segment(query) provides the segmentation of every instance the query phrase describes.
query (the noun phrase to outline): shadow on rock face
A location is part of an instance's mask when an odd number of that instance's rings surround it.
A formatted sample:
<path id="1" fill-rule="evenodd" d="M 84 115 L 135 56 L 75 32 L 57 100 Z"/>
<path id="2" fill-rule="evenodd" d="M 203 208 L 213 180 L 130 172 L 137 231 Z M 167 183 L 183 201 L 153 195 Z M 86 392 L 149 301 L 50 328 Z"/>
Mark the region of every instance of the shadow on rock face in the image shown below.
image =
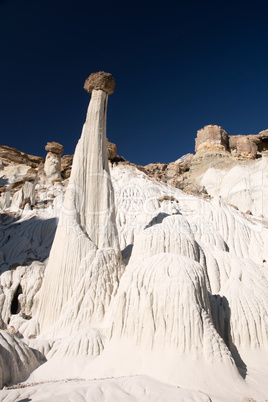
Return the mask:
<path id="1" fill-rule="evenodd" d="M 20 306 L 18 298 L 21 293 L 22 295 L 22 289 L 20 284 L 19 284 L 15 293 L 12 300 L 11 307 L 11 314 L 18 314 L 20 311 Z"/>
<path id="2" fill-rule="evenodd" d="M 0 187 L 6 186 L 8 184 L 8 180 L 6 179 L 0 178 Z"/>
<path id="3" fill-rule="evenodd" d="M 25 398 L 18 401 L 19 402 L 29 402 L 33 400 L 29 398 Z"/>
<path id="4" fill-rule="evenodd" d="M 29 265 L 34 261 L 44 262 L 48 258 L 54 238 L 57 225 L 57 218 L 41 219 L 35 216 L 28 219 L 24 220 L 19 217 L 6 214 L 0 214 L 0 247 L 1 251 L 0 258 L 0 273 L 19 265 L 22 266 Z"/>
<path id="5" fill-rule="evenodd" d="M 165 218 L 169 216 L 169 214 L 162 212 L 161 212 L 149 222 L 144 229 L 150 228 L 151 227 L 157 224 L 161 224 Z"/>
<path id="6" fill-rule="evenodd" d="M 241 376 L 245 379 L 247 375 L 247 366 L 241 357 L 236 346 L 233 342 L 231 332 L 231 326 L 230 321 L 231 315 L 231 311 L 228 300 L 225 296 L 221 297 L 220 295 L 212 295 L 209 293 L 210 304 L 211 306 L 211 311 L 214 325 L 218 333 L 222 338 L 230 351 L 239 372 Z"/>

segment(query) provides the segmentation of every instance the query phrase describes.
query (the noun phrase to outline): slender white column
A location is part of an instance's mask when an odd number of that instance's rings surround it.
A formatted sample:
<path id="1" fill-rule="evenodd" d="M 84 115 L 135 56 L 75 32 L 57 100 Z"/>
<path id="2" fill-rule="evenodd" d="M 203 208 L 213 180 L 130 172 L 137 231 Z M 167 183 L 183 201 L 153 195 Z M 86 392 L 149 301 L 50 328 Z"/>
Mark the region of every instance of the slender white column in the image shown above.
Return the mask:
<path id="1" fill-rule="evenodd" d="M 49 259 L 44 280 L 40 294 L 40 301 L 38 307 L 38 313 L 41 332 L 46 330 L 57 321 L 63 312 L 64 307 L 73 295 L 75 290 L 85 274 L 85 270 L 90 268 L 84 263 L 85 259 L 93 261 L 97 249 L 114 249 L 120 261 L 120 252 L 115 219 L 113 190 L 108 165 L 106 138 L 106 116 L 108 95 L 106 91 L 101 89 L 93 90 L 91 99 L 81 137 L 75 151 L 71 176 L 64 202 L 62 217 L 59 222 Z"/>

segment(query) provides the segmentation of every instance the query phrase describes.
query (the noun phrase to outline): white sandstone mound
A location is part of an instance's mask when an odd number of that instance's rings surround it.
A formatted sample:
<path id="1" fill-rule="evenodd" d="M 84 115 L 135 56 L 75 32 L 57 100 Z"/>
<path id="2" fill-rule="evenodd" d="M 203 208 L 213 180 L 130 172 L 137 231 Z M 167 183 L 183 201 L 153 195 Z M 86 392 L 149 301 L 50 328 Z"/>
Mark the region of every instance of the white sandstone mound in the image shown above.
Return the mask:
<path id="1" fill-rule="evenodd" d="M 147 258 L 159 253 L 174 253 L 186 256 L 195 261 L 199 261 L 200 250 L 198 245 L 194 238 L 194 235 L 186 218 L 179 214 L 177 214 L 170 216 L 163 215 L 163 221 L 152 225 L 145 229 L 136 239 L 130 261 L 140 262 Z"/>
<path id="2" fill-rule="evenodd" d="M 243 389 L 244 385 L 242 378 L 238 372 L 230 352 L 214 327 L 211 315 L 205 275 L 201 266 L 196 262 L 179 254 L 161 253 L 148 258 L 142 263 L 130 263 L 121 280 L 118 292 L 111 306 L 111 323 L 107 336 L 108 340 L 102 354 L 91 363 L 87 368 L 89 375 L 103 377 L 145 374 L 172 384 L 216 393 L 219 387 L 216 383 L 219 375 L 224 375 L 221 386 L 226 387 L 228 383 Z M 209 381 L 200 373 L 209 371 Z"/>
<path id="3" fill-rule="evenodd" d="M 65 196 L 61 218 L 59 222 L 51 252 L 41 292 L 38 314 L 42 334 L 53 327 L 52 332 L 53 336 L 57 336 L 61 333 L 70 334 L 75 331 L 90 325 L 90 320 L 101 320 L 109 304 L 112 294 L 116 290 L 121 273 L 121 260 L 115 218 L 114 201 L 113 192 L 107 157 L 106 118 L 108 93 L 101 89 L 93 91 L 81 137 L 76 148 L 70 180 Z M 82 301 L 87 300 L 89 305 Z"/>
<path id="4" fill-rule="evenodd" d="M 81 330 L 70 336 L 59 339 L 48 341 L 39 338 L 27 340 L 27 344 L 32 348 L 39 358 L 47 359 L 46 363 L 45 363 L 36 369 L 27 380 L 27 383 L 34 383 L 32 382 L 63 380 L 66 378 L 88 378 L 86 366 L 103 352 L 105 342 L 105 338 L 98 329 L 87 328 Z"/>
<path id="5" fill-rule="evenodd" d="M 126 338 L 134 340 L 136 344 L 147 350 L 170 348 L 176 349 L 178 353 L 193 352 L 194 356 L 202 355 L 212 361 L 218 355 L 220 360 L 225 357 L 230 358 L 228 351 L 221 338 L 215 335 L 215 330 L 211 324 L 210 307 L 204 272 L 201 266 L 196 262 L 178 254 L 168 253 L 161 253 L 148 258 L 141 264 L 130 263 L 127 271 L 122 278 L 117 296 L 114 300 L 111 311 L 112 323 L 110 329 L 109 339 Z M 185 325 L 180 325 L 181 321 Z M 212 334 L 211 339 L 209 332 Z"/>
<path id="6" fill-rule="evenodd" d="M 56 341 L 52 348 L 47 356 L 50 360 L 53 357 L 59 357 L 63 358 L 67 356 L 83 356 L 87 357 L 91 356 L 95 357 L 99 355 L 103 350 L 103 340 L 101 334 L 97 330 L 91 329 L 88 329 L 77 332 L 75 335 L 65 338 L 64 342 Z"/>
<path id="7" fill-rule="evenodd" d="M 6 331 L 0 330 L 0 388 L 7 384 L 14 383 L 25 380 L 33 370 L 35 370 L 39 365 L 39 364 L 32 350 L 21 340 L 14 335 L 10 334 Z"/>

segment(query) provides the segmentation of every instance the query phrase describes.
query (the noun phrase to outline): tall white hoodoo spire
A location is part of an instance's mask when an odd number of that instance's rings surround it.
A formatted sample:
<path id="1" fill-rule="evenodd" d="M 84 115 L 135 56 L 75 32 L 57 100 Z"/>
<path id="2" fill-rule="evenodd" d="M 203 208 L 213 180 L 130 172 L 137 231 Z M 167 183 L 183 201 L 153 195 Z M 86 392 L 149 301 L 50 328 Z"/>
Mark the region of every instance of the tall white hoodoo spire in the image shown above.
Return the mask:
<path id="1" fill-rule="evenodd" d="M 91 269 L 95 257 L 100 250 L 112 249 L 117 257 L 120 266 L 120 253 L 116 226 L 115 222 L 114 197 L 107 158 L 106 119 L 108 94 L 113 93 L 115 83 L 111 74 L 100 72 L 91 74 L 85 83 L 84 88 L 92 94 L 87 113 L 86 121 L 83 127 L 82 134 L 75 151 L 71 176 L 65 197 L 62 216 L 59 222 L 51 252 L 40 296 L 38 311 L 41 332 L 46 331 L 57 322 L 64 312 L 64 306 L 73 296 L 78 283 L 82 282 L 86 271 Z M 103 297 L 107 302 L 107 295 L 102 295 Z"/>

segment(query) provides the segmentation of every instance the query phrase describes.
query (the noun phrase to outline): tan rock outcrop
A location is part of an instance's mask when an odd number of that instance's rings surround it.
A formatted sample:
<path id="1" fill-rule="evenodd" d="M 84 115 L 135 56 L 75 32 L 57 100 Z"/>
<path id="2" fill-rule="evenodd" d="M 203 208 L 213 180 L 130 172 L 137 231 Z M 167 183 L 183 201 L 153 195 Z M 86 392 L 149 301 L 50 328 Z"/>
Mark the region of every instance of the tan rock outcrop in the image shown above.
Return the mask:
<path id="1" fill-rule="evenodd" d="M 225 130 L 223 130 L 221 126 L 213 125 L 208 125 L 203 128 L 197 131 L 197 137 L 195 141 L 196 141 L 195 150 L 197 152 L 203 149 L 215 150 L 228 151 L 229 149 L 229 139 L 227 134 Z"/>
<path id="2" fill-rule="evenodd" d="M 145 166 L 143 171 L 149 176 L 157 180 L 160 180 L 166 182 L 165 171 L 166 170 L 168 165 L 167 164 L 159 163 L 151 163 Z"/>
<path id="3" fill-rule="evenodd" d="M 268 129 L 265 130 L 264 130 L 260 132 L 259 131 L 258 137 L 261 141 L 261 144 L 258 148 L 259 152 L 268 151 Z"/>
<path id="4" fill-rule="evenodd" d="M 115 87 L 115 83 L 114 79 L 110 73 L 106 73 L 106 72 L 101 71 L 96 73 L 92 73 L 86 80 L 84 85 L 84 89 L 91 94 L 93 90 L 102 90 L 105 92 L 109 95 L 113 93 Z"/>
<path id="5" fill-rule="evenodd" d="M 262 140 L 260 139 L 258 135 L 247 135 L 249 136 L 241 135 L 235 135 L 233 136 L 229 136 L 229 147 L 231 152 L 233 156 L 238 156 L 238 143 L 239 141 L 241 145 L 244 142 L 242 141 L 246 142 L 248 140 L 252 143 L 256 144 L 257 148 L 257 150 L 260 148 L 262 148 L 261 143 L 262 145 Z"/>
<path id="6" fill-rule="evenodd" d="M 64 180 L 69 178 L 71 173 L 72 166 L 73 160 L 73 155 L 64 155 L 61 159 L 61 175 Z"/>
<path id="7" fill-rule="evenodd" d="M 262 139 L 268 139 L 268 129 L 264 130 L 263 129 L 260 133 L 259 131 L 258 137 Z"/>
<path id="8" fill-rule="evenodd" d="M 239 138 L 237 141 L 237 156 L 245 157 L 253 159 L 256 158 L 258 148 L 256 144 L 249 139 L 248 137 L 243 137 L 245 138 Z"/>
<path id="9" fill-rule="evenodd" d="M 40 164 L 44 162 L 44 158 L 27 154 L 27 153 L 22 152 L 14 148 L 2 145 L 1 147 L 0 145 L 0 158 L 4 163 L 5 164 L 9 164 L 12 162 L 16 164 L 22 164 L 27 165 L 33 168 L 37 168 Z"/>
<path id="10" fill-rule="evenodd" d="M 165 176 L 167 180 L 168 181 L 177 177 L 182 171 L 179 164 L 177 164 L 174 162 L 173 162 L 169 164 L 168 165 L 165 171 Z"/>
<path id="11" fill-rule="evenodd" d="M 116 144 L 109 142 L 107 138 L 107 147 L 108 159 L 111 160 L 115 159 L 118 155 L 118 152 Z"/>
<path id="12" fill-rule="evenodd" d="M 169 181 L 171 179 L 177 179 L 178 176 L 188 171 L 190 168 L 193 157 L 193 154 L 186 154 L 181 158 L 174 162 L 169 163 L 165 172 L 166 179 Z"/>
<path id="13" fill-rule="evenodd" d="M 189 170 L 191 165 L 192 160 L 194 156 L 193 154 L 187 154 L 182 157 L 174 162 L 168 164 L 158 163 L 150 163 L 144 167 L 138 166 L 138 169 L 141 170 L 148 175 L 148 176 L 160 181 L 167 182 L 173 186 L 177 187 L 181 187 L 181 182 L 183 179 L 183 174 Z"/>
<path id="14" fill-rule="evenodd" d="M 257 146 L 257 152 L 263 152 L 268 150 L 268 130 L 264 130 L 259 133 L 260 134 L 252 135 L 254 134 L 246 135 L 239 135 L 229 136 L 229 144 L 230 150 L 234 156 L 239 156 L 238 147 L 238 140 L 243 139 L 244 139 L 244 143 L 246 144 L 247 141 L 245 139 L 249 140 Z M 244 148 L 246 146 L 244 145 L 243 145 Z M 255 148 L 254 145 L 253 148 Z"/>
<path id="15" fill-rule="evenodd" d="M 243 138 L 245 136 L 241 135 L 231 135 L 233 136 L 229 136 L 229 145 L 230 151 L 234 154 L 238 153 L 237 152 L 237 142 L 239 138 Z"/>

